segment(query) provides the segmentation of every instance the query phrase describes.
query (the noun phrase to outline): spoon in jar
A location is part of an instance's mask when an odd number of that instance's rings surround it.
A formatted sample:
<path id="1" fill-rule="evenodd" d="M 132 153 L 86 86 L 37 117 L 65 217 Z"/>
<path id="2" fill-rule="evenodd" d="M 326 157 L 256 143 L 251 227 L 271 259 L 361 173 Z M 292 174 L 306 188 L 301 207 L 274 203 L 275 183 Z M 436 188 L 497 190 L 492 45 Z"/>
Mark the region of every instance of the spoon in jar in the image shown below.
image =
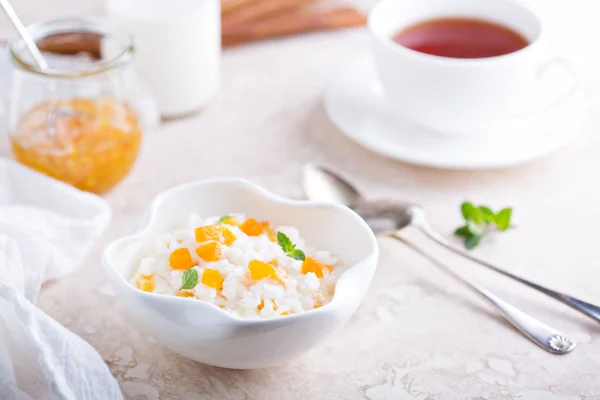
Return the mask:
<path id="1" fill-rule="evenodd" d="M 423 209 L 415 205 L 383 201 L 368 201 L 349 183 L 334 172 L 323 166 L 312 164 L 306 164 L 303 170 L 303 187 L 309 199 L 346 205 L 362 216 L 376 233 L 383 233 L 392 238 L 401 241 L 426 258 L 439 268 L 450 274 L 454 278 L 467 286 L 495 307 L 504 318 L 519 331 L 539 346 L 548 351 L 555 354 L 565 354 L 571 351 L 576 347 L 576 343 L 559 332 L 523 312 L 486 290 L 471 282 L 449 267 L 397 234 L 399 230 L 409 226 L 417 227 L 432 239 L 437 241 L 437 234 L 433 233 L 426 223 L 425 216 Z M 510 278 L 513 274 L 506 273 Z M 522 279 L 522 283 L 528 282 Z M 578 308 L 574 307 L 580 311 L 585 312 Z M 497 268 L 498 272 L 503 271 Z"/>
<path id="2" fill-rule="evenodd" d="M 0 0 L 0 5 L 4 10 L 7 16 L 17 31 L 39 68 L 43 70 L 50 67 L 44 58 L 41 52 L 16 13 L 9 0 Z"/>
<path id="3" fill-rule="evenodd" d="M 43 71 L 49 69 L 49 65 L 43 56 L 41 52 L 13 8 L 9 0 L 0 0 L 0 6 L 4 9 L 5 13 L 17 31 L 38 67 Z M 48 116 L 46 120 L 48 131 L 48 135 L 56 141 L 57 134 L 54 122 L 56 117 L 56 112 L 53 110 Z"/>

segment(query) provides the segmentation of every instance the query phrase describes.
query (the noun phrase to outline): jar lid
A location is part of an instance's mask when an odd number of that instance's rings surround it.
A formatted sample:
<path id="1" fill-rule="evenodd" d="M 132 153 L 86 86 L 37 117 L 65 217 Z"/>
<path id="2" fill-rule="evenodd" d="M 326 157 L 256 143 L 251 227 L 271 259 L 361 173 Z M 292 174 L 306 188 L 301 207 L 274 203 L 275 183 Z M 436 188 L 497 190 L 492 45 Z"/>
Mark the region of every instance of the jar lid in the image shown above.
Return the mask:
<path id="1" fill-rule="evenodd" d="M 13 62 L 19 67 L 26 71 L 50 77 L 69 78 L 76 78 L 99 74 L 128 64 L 132 61 L 135 51 L 132 37 L 111 20 L 99 17 L 85 18 L 62 19 L 42 22 L 30 25 L 27 29 L 44 55 L 50 67 L 42 70 L 34 61 L 21 38 L 14 39 L 10 44 L 10 51 Z"/>

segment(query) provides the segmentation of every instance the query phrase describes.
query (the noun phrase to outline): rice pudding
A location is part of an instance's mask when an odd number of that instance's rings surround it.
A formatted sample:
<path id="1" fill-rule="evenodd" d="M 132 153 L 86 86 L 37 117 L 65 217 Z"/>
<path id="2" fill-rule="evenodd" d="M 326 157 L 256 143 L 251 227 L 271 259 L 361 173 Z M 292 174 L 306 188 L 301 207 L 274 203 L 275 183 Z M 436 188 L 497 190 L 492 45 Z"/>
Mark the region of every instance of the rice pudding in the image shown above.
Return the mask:
<path id="1" fill-rule="evenodd" d="M 345 269 L 341 262 L 327 252 L 308 247 L 296 228 L 285 226 L 273 228 L 269 222 L 256 220 L 241 214 L 203 218 L 193 213 L 189 219 L 187 227 L 163 234 L 150 246 L 148 253 L 140 260 L 135 273 L 130 282 L 134 287 L 147 292 L 184 297 L 209 302 L 236 316 L 244 318 L 264 318 L 290 315 L 320 307 L 328 303 L 333 296 L 336 281 Z"/>

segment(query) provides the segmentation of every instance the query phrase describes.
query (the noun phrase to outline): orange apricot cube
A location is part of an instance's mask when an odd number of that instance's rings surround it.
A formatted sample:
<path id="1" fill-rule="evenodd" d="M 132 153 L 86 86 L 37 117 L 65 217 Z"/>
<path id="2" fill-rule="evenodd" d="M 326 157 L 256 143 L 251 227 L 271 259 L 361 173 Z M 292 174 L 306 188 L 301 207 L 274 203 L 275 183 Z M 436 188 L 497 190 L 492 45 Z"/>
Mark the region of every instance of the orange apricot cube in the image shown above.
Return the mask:
<path id="1" fill-rule="evenodd" d="M 235 226 L 239 225 L 239 221 L 237 217 L 231 217 L 222 222 L 224 224 L 228 225 Z"/>
<path id="2" fill-rule="evenodd" d="M 222 243 L 226 245 L 226 246 L 230 246 L 234 243 L 237 238 L 228 228 L 223 228 L 221 231 L 222 239 Z"/>
<path id="3" fill-rule="evenodd" d="M 240 228 L 246 235 L 251 236 L 258 236 L 262 234 L 263 232 L 263 225 L 253 218 L 248 218 L 240 227 Z"/>
<path id="4" fill-rule="evenodd" d="M 183 291 L 179 291 L 177 294 L 178 297 L 189 298 L 193 298 L 195 297 L 194 293 L 181 290 Z"/>
<path id="5" fill-rule="evenodd" d="M 322 279 L 324 275 L 323 272 L 325 270 L 329 270 L 330 267 L 319 261 L 311 257 L 306 257 L 302 264 L 302 268 L 301 272 L 305 275 L 312 271 L 317 277 L 317 278 Z"/>
<path id="6" fill-rule="evenodd" d="M 216 225 L 208 225 L 200 227 L 195 229 L 195 234 L 196 242 L 200 243 L 202 242 L 214 240 L 219 240 L 219 236 L 218 231 Z"/>
<path id="7" fill-rule="evenodd" d="M 205 269 L 202 275 L 202 279 L 201 280 L 203 284 L 209 287 L 217 289 L 222 289 L 224 279 L 221 274 L 217 270 L 211 269 Z"/>
<path id="8" fill-rule="evenodd" d="M 143 291 L 148 292 L 153 292 L 155 288 L 155 282 L 153 274 L 149 274 L 151 275 L 142 275 L 138 278 L 137 283 L 138 288 Z"/>
<path id="9" fill-rule="evenodd" d="M 279 279 L 278 278 L 276 271 L 274 267 L 264 262 L 257 260 L 251 260 L 248 266 L 251 276 L 252 280 L 261 280 L 267 278 Z"/>
<path id="10" fill-rule="evenodd" d="M 284 311 L 281 313 L 281 317 L 282 316 L 290 315 L 290 312 L 288 311 Z"/>
<path id="11" fill-rule="evenodd" d="M 169 259 L 169 264 L 173 269 L 180 270 L 187 270 L 191 268 L 195 265 L 192 259 L 190 251 L 186 248 L 177 248 L 170 254 Z"/>
<path id="12" fill-rule="evenodd" d="M 273 266 L 278 267 L 279 265 L 278 259 L 275 256 L 270 262 L 269 260 L 269 264 L 271 264 Z"/>
<path id="13" fill-rule="evenodd" d="M 200 246 L 196 248 L 195 252 L 201 259 L 208 262 L 212 262 L 219 261 L 222 256 L 222 249 L 220 243 L 214 241 Z"/>

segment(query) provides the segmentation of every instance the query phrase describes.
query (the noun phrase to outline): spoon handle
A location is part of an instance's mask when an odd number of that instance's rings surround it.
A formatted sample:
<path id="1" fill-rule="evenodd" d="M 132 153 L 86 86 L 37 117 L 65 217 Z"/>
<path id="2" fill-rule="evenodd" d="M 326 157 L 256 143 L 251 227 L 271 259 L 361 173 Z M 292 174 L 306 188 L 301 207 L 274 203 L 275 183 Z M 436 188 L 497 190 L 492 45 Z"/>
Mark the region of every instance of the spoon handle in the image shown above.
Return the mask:
<path id="1" fill-rule="evenodd" d="M 421 249 L 402 237 L 395 234 L 391 234 L 387 236 L 402 242 L 410 248 L 426 258 L 435 265 L 449 274 L 458 281 L 466 285 L 496 308 L 500 315 L 525 336 L 542 348 L 547 351 L 554 354 L 566 354 L 573 350 L 576 346 L 575 342 L 551 327 L 532 317 L 508 303 L 486 290 L 472 283 L 453 270 L 453 269 L 426 253 Z"/>
<path id="2" fill-rule="evenodd" d="M 13 8 L 9 0 L 0 0 L 0 7 L 2 7 L 10 21 L 18 32 L 32 56 L 37 65 L 42 69 L 48 69 L 49 66 L 40 51 L 35 42 L 30 35 Z"/>
<path id="3" fill-rule="evenodd" d="M 565 294 L 550 289 L 515 275 L 488 262 L 474 256 L 455 245 L 436 233 L 426 224 L 419 224 L 420 230 L 428 237 L 444 247 L 466 258 L 490 269 L 505 276 L 539 291 L 579 311 L 597 321 L 600 322 L 600 307 L 586 302 Z"/>

